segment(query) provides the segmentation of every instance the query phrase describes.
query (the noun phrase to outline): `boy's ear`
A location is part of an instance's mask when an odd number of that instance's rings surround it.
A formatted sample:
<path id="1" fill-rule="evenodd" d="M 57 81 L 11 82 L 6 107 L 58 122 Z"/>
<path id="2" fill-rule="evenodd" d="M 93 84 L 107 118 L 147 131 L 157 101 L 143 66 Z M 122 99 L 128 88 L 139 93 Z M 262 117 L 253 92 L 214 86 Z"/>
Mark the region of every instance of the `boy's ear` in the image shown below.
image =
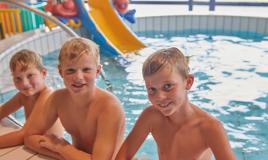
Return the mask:
<path id="1" fill-rule="evenodd" d="M 97 76 L 101 73 L 102 67 L 102 65 L 100 63 L 97 67 Z"/>
<path id="2" fill-rule="evenodd" d="M 41 71 L 41 72 L 44 78 L 45 76 L 46 78 L 47 73 L 47 69 L 45 68 L 44 67 Z"/>
<path id="3" fill-rule="evenodd" d="M 186 79 L 186 89 L 189 90 L 190 90 L 193 84 L 194 80 L 194 76 L 191 74 L 189 74 Z"/>
<path id="4" fill-rule="evenodd" d="M 63 77 L 62 74 L 62 69 L 60 63 L 58 66 L 58 71 L 61 77 Z"/>

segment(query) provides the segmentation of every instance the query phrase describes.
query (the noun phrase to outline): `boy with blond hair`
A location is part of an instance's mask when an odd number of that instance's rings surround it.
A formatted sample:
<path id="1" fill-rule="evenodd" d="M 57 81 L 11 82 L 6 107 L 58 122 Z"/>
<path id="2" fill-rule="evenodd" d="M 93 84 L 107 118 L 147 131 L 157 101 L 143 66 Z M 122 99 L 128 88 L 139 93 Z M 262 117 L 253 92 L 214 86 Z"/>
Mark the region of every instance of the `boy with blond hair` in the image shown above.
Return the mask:
<path id="1" fill-rule="evenodd" d="M 235 160 L 235 157 L 232 151 L 223 127 L 220 122 L 209 114 L 190 102 L 187 95 L 194 81 L 194 77 L 189 73 L 188 60 L 178 49 L 173 47 L 171 48 L 158 50 L 147 58 L 143 65 L 143 76 L 147 90 L 149 100 L 152 104 L 142 112 L 135 125 L 123 144 L 115 160 L 130 160 L 134 155 L 149 133 L 151 133 L 157 143 L 158 151 L 159 160 L 207 160 L 211 159 L 211 150 L 217 160 Z"/>
<path id="2" fill-rule="evenodd" d="M 19 109 L 19 108 L 24 107 L 24 111 L 26 120 L 25 126 L 27 125 L 29 117 L 31 116 L 33 110 L 38 107 L 43 105 L 49 96 L 53 91 L 47 87 L 45 83 L 45 78 L 47 73 L 46 69 L 42 63 L 41 57 L 33 51 L 24 49 L 18 52 L 13 55 L 10 61 L 10 70 L 12 74 L 14 84 L 16 88 L 19 92 L 13 97 L 9 100 L 0 106 L 0 120 L 5 117 Z M 23 142 L 25 131 L 25 127 L 22 128 L 7 134 L 0 136 L 0 148 L 9 147 L 17 145 L 23 144 Z M 63 136 L 63 129 L 59 121 L 54 124 L 54 126 L 47 132 L 51 134 L 55 134 L 58 136 Z"/>
<path id="3" fill-rule="evenodd" d="M 25 142 L 28 147 L 40 153 L 52 156 L 57 159 L 70 160 L 78 159 L 81 160 L 113 160 L 123 140 L 124 126 L 124 114 L 119 101 L 114 95 L 96 86 L 95 81 L 101 70 L 99 50 L 98 46 L 93 42 L 87 39 L 81 38 L 72 38 L 66 42 L 60 50 L 58 67 L 60 75 L 63 79 L 66 88 L 61 89 L 54 92 L 47 102 L 42 115 L 33 117 L 31 124 L 36 127 L 27 130 L 28 138 L 25 139 Z M 72 140 L 72 144 L 69 144 L 66 140 L 58 138 L 54 136 L 43 136 L 45 130 L 51 126 L 58 117 L 59 117 L 65 129 L 71 136 Z M 37 141 L 33 139 L 39 139 L 39 143 L 32 143 Z"/>

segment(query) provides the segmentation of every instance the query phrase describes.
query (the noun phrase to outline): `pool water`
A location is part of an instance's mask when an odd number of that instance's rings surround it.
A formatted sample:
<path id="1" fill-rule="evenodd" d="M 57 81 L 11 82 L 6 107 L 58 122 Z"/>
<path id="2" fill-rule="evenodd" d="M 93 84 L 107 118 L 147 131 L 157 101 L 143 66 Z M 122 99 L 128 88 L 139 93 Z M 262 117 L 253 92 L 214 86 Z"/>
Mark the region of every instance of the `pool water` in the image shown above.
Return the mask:
<path id="1" fill-rule="evenodd" d="M 191 56 L 190 63 L 191 72 L 195 75 L 195 81 L 194 85 L 189 93 L 190 100 L 204 110 L 221 120 L 228 135 L 232 147 L 238 159 L 245 160 L 264 160 L 268 159 L 268 78 L 268 37 L 263 37 L 256 39 L 247 39 L 235 36 L 213 35 L 208 36 L 204 34 L 194 35 L 185 35 L 181 36 L 175 34 L 165 33 L 160 35 L 140 34 L 139 35 L 143 42 L 149 47 L 141 51 L 137 55 L 132 54 L 127 57 L 128 63 L 124 63 L 116 58 L 112 58 L 109 56 L 102 56 L 101 59 L 106 75 L 113 86 L 113 91 L 120 99 L 124 108 L 126 116 L 126 129 L 125 136 L 129 133 L 142 110 L 149 105 L 141 71 L 143 61 L 155 50 L 161 48 L 174 46 L 179 48 L 187 55 Z M 57 72 L 57 51 L 44 57 L 45 63 L 48 67 L 49 71 L 48 83 L 56 88 L 62 87 L 63 83 Z M 158 159 L 156 146 L 152 136 L 149 136 L 137 154 L 146 156 L 153 160 Z M 98 85 L 105 88 L 103 81 L 99 78 L 97 81 Z"/>

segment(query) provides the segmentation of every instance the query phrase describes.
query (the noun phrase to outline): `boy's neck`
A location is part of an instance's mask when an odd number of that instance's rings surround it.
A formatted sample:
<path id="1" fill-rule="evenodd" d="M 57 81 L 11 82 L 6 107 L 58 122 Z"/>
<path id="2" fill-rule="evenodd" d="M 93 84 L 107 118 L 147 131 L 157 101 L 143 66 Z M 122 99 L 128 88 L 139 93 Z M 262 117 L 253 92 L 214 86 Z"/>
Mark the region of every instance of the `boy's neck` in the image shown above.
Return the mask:
<path id="1" fill-rule="evenodd" d="M 179 127 L 180 126 L 181 126 L 193 116 L 194 112 L 193 105 L 188 101 L 186 101 L 186 103 L 182 105 L 180 109 L 170 116 L 169 117 L 169 118 L 173 124 L 174 124 Z"/>
<path id="2" fill-rule="evenodd" d="M 97 87 L 95 87 L 92 89 L 93 90 L 86 93 L 81 95 L 82 94 L 75 94 L 71 95 L 72 100 L 74 104 L 77 108 L 89 108 L 87 107 L 91 105 L 90 104 L 94 101 L 97 90 Z"/>

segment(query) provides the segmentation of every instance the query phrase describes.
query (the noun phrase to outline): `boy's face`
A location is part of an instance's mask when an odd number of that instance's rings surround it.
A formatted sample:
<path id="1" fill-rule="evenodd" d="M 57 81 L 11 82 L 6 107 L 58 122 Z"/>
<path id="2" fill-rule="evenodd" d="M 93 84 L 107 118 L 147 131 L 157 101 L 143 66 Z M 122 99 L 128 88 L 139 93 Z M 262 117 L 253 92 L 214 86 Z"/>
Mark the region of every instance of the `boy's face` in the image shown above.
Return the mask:
<path id="1" fill-rule="evenodd" d="M 15 86 L 19 91 L 20 92 L 26 96 L 32 96 L 40 92 L 45 86 L 45 77 L 47 73 L 46 69 L 39 70 L 35 67 L 30 67 L 24 71 L 21 71 L 21 67 L 17 67 L 15 71 L 12 72 L 13 80 Z"/>
<path id="2" fill-rule="evenodd" d="M 187 101 L 187 91 L 191 88 L 193 81 L 193 77 L 194 76 L 190 75 L 186 78 L 182 77 L 182 75 L 175 69 L 172 70 L 166 67 L 159 71 L 149 76 L 145 76 L 144 78 L 147 90 L 149 100 L 150 100 L 154 107 L 158 109 L 164 116 L 169 116 L 171 115 L 180 109 L 182 105 L 184 105 Z"/>
<path id="3" fill-rule="evenodd" d="M 62 77 L 63 77 L 64 83 L 67 89 L 72 93 L 76 94 L 80 94 L 87 93 L 93 90 L 95 86 L 95 80 L 98 75 L 99 74 L 101 69 L 101 65 L 96 66 L 95 58 L 91 55 L 84 54 L 79 57 L 79 58 L 72 60 L 66 60 L 60 65 L 59 66 L 59 71 Z"/>

